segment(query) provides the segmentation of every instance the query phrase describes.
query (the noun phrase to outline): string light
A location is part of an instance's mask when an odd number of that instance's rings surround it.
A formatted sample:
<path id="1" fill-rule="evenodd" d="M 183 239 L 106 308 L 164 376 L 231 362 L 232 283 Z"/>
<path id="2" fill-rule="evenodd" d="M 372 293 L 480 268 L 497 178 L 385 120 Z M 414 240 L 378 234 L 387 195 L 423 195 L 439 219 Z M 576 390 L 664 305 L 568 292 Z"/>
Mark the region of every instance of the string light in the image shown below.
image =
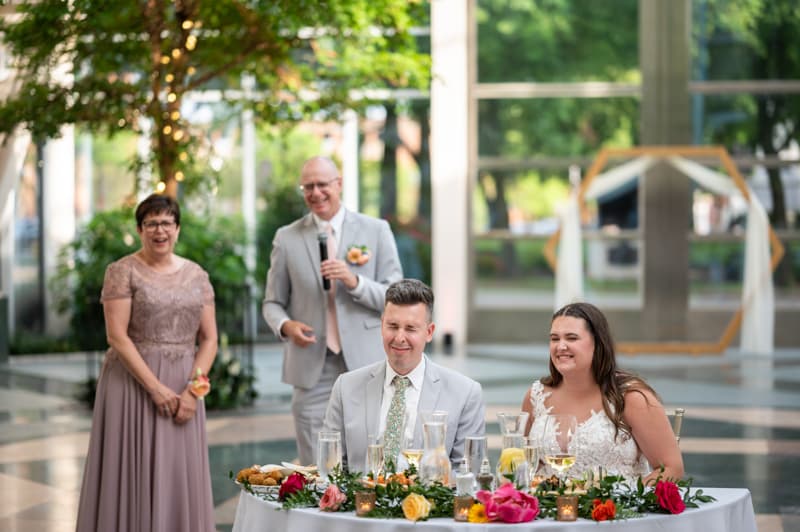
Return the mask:
<path id="1" fill-rule="evenodd" d="M 194 75 L 196 71 L 195 67 L 191 66 L 189 68 L 188 66 L 187 73 L 190 75 Z"/>
<path id="2" fill-rule="evenodd" d="M 179 160 L 183 162 L 186 162 L 188 159 L 188 154 L 185 152 L 181 152 L 179 155 Z"/>
<path id="3" fill-rule="evenodd" d="M 170 125 L 166 125 L 162 130 L 162 131 L 164 135 L 168 135 L 172 133 L 172 128 Z"/>
<path id="4" fill-rule="evenodd" d="M 181 140 L 183 138 L 184 134 L 185 133 L 181 130 L 176 130 L 173 135 L 173 138 L 176 142 Z"/>
<path id="5" fill-rule="evenodd" d="M 123 118 L 120 118 L 118 121 L 118 126 L 121 128 L 125 126 L 126 122 L 127 121 Z"/>
<path id="6" fill-rule="evenodd" d="M 182 29 L 187 30 L 191 29 L 194 24 L 193 21 L 189 20 L 185 20 L 182 24 Z"/>
<path id="7" fill-rule="evenodd" d="M 181 50 L 177 48 L 176 48 L 172 50 L 171 54 L 174 59 L 178 59 L 181 55 Z"/>
<path id="8" fill-rule="evenodd" d="M 166 188 L 166 184 L 162 181 L 158 181 L 160 182 L 156 185 L 156 192 L 159 193 L 163 193 Z"/>
<path id="9" fill-rule="evenodd" d="M 185 177 L 183 172 L 181 171 L 176 171 L 175 174 L 175 180 L 179 182 L 181 182 L 183 181 Z"/>
<path id="10" fill-rule="evenodd" d="M 176 110 L 171 113 L 170 118 L 174 121 L 176 121 L 180 119 L 180 112 Z"/>
<path id="11" fill-rule="evenodd" d="M 197 39 L 195 35 L 189 35 L 187 38 L 185 46 L 186 46 L 187 50 L 192 50 L 196 47 Z"/>
<path id="12" fill-rule="evenodd" d="M 174 92 L 170 92 L 167 96 L 167 101 L 171 103 L 175 102 L 177 98 L 177 96 Z"/>
<path id="13" fill-rule="evenodd" d="M 170 57 L 166 55 L 162 55 L 161 58 L 161 63 L 165 65 L 170 63 Z"/>
<path id="14" fill-rule="evenodd" d="M 165 76 L 165 79 L 167 83 L 171 83 L 174 79 L 174 75 L 170 73 Z"/>

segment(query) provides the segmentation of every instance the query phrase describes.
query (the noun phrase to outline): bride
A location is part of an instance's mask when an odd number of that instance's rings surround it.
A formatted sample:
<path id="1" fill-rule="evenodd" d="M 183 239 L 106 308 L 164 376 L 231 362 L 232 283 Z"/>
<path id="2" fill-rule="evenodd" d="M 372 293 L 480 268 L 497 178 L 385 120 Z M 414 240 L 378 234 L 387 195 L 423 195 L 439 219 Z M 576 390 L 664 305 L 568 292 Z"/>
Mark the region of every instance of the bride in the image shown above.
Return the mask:
<path id="1" fill-rule="evenodd" d="M 542 434 L 547 414 L 572 414 L 577 420 L 577 461 L 570 471 L 570 476 L 580 476 L 598 466 L 603 467 L 607 473 L 631 478 L 642 477 L 645 483 L 653 481 L 661 474 L 663 479 L 679 479 L 685 474 L 682 457 L 665 411 L 655 391 L 642 378 L 617 368 L 613 343 L 606 318 L 598 308 L 588 303 L 573 303 L 565 306 L 555 313 L 551 322 L 549 375 L 533 383 L 522 402 L 522 410 L 530 414 L 526 431 L 533 439 Z M 548 467 L 544 473 L 549 476 L 552 472 Z"/>

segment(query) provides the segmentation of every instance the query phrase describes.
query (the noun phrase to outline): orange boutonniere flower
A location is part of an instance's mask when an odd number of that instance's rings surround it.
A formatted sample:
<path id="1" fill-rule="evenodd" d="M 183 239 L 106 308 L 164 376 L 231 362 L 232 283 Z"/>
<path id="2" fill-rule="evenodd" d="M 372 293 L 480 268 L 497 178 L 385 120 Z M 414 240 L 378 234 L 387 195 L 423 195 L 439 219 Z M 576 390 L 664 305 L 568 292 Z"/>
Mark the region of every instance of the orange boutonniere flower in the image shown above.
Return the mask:
<path id="1" fill-rule="evenodd" d="M 367 246 L 363 245 L 349 245 L 346 257 L 348 263 L 355 266 L 360 266 L 366 264 L 370 258 L 371 254 Z"/>

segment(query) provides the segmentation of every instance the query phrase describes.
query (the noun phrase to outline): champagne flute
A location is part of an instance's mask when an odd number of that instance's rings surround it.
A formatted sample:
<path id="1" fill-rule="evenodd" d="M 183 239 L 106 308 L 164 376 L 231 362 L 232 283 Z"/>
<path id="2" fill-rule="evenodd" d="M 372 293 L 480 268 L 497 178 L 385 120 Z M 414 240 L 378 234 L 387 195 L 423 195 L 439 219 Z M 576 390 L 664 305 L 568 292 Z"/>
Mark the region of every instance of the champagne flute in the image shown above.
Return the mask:
<path id="1" fill-rule="evenodd" d="M 382 435 L 376 435 L 370 434 L 368 437 L 368 441 L 366 461 L 365 472 L 368 475 L 372 475 L 373 480 L 377 481 L 379 476 L 383 472 L 385 463 L 384 444 Z"/>
<path id="2" fill-rule="evenodd" d="M 534 479 L 538 470 L 540 457 L 539 454 L 540 441 L 538 438 L 526 437 L 524 441 L 523 451 L 524 451 L 526 460 L 529 470 L 529 480 L 531 483 Z"/>
<path id="3" fill-rule="evenodd" d="M 577 456 L 577 421 L 575 415 L 567 415 L 559 414 L 547 416 L 542 437 L 542 448 L 545 460 L 550 466 L 558 472 L 559 479 L 563 483 L 566 477 L 566 472 L 575 464 Z"/>
<path id="4" fill-rule="evenodd" d="M 341 469 L 342 462 L 341 435 L 339 431 L 321 431 L 318 435 L 317 464 L 318 471 L 320 478 L 324 480 L 328 478 L 330 474 L 337 466 Z"/>

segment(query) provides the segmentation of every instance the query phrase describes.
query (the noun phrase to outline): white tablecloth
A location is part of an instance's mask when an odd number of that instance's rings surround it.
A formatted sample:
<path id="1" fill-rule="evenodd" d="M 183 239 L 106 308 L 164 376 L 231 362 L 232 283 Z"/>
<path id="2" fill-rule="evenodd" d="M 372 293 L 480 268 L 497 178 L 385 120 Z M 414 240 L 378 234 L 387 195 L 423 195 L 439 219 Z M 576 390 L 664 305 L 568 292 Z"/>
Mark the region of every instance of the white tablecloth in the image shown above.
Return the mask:
<path id="1" fill-rule="evenodd" d="M 360 518 L 351 513 L 338 512 L 334 513 L 322 512 L 314 508 L 283 511 L 277 503 L 268 502 L 243 491 L 240 496 L 233 528 L 233 532 L 304 532 L 308 531 L 341 532 L 386 532 L 420 530 L 437 531 L 480 532 L 487 530 L 531 530 L 535 532 L 563 531 L 568 528 L 572 530 L 580 528 L 597 532 L 622 531 L 650 532 L 655 531 L 684 532 L 757 532 L 750 491 L 743 489 L 703 488 L 703 492 L 717 498 L 715 502 L 700 505 L 698 509 L 688 509 L 679 515 L 649 514 L 641 518 L 599 523 L 589 520 L 580 519 L 576 522 L 564 523 L 549 519 L 535 520 L 529 523 L 513 524 L 493 523 L 483 524 L 459 523 L 451 519 L 439 518 L 417 523 L 401 519 L 384 519 Z"/>

